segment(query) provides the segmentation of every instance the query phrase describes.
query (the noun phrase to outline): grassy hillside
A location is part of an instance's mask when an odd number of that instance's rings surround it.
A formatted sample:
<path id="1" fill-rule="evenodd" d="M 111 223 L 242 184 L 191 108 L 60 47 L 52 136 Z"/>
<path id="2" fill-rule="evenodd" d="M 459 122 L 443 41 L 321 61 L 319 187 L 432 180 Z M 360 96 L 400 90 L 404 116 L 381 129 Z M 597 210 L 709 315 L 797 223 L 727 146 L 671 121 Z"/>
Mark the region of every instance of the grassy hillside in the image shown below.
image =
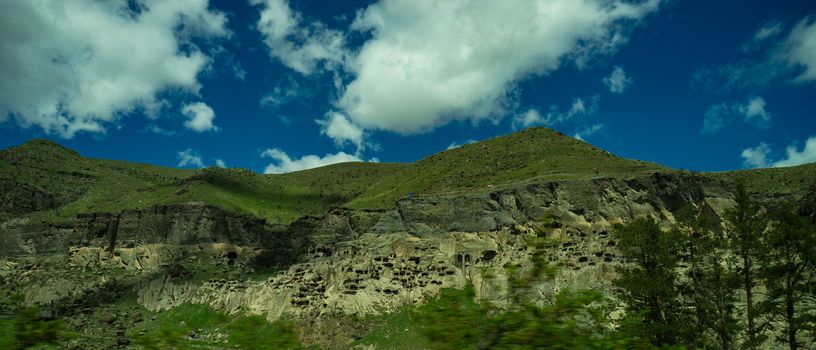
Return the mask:
<path id="1" fill-rule="evenodd" d="M 0 180 L 8 180 L 54 195 L 58 203 L 57 209 L 30 214 L 33 218 L 55 220 L 69 218 L 83 212 L 110 212 L 154 205 L 193 202 L 202 202 L 267 218 L 270 222 L 288 222 L 303 215 L 320 215 L 330 207 L 342 205 L 387 174 L 405 166 L 397 164 L 348 163 L 297 173 L 281 175 L 260 175 L 245 169 L 208 168 L 197 170 L 176 169 L 126 162 L 85 158 L 74 152 L 47 140 L 33 140 L 22 145 L 0 151 Z"/>
<path id="2" fill-rule="evenodd" d="M 596 177 L 611 177 L 670 170 L 657 164 L 621 158 L 588 144 L 547 128 L 538 127 L 441 152 L 421 160 L 405 168 L 386 182 L 381 182 L 350 202 L 351 207 L 381 207 L 410 192 L 418 194 L 430 193 L 463 192 L 486 190 L 500 185 L 522 181 L 576 179 Z"/>
<path id="3" fill-rule="evenodd" d="M 85 158 L 73 151 L 46 140 L 33 140 L 21 145 L 0 151 L 0 180 L 52 194 L 58 204 L 56 209 L 27 214 L 34 219 L 60 220 L 85 212 L 116 211 L 162 204 L 201 202 L 263 217 L 272 222 L 287 223 L 303 215 L 320 215 L 332 206 L 345 206 L 357 208 L 386 208 L 409 193 L 422 194 L 478 192 L 517 182 L 629 176 L 652 172 L 673 170 L 656 164 L 621 158 L 547 128 L 531 128 L 526 130 L 438 153 L 414 163 L 346 163 L 279 175 L 261 175 L 245 169 L 208 168 L 197 170 L 176 169 L 135 163 Z M 746 178 L 751 188 L 758 191 L 776 188 L 780 192 L 802 192 L 816 182 L 816 165 L 710 174 L 727 179 Z"/>
<path id="4" fill-rule="evenodd" d="M 726 172 L 708 173 L 706 175 L 725 180 L 732 181 L 744 181 L 749 192 L 754 193 L 763 193 L 770 196 L 782 197 L 790 195 L 797 197 L 802 195 L 816 186 L 816 163 L 812 163 L 791 167 L 743 170 Z"/>

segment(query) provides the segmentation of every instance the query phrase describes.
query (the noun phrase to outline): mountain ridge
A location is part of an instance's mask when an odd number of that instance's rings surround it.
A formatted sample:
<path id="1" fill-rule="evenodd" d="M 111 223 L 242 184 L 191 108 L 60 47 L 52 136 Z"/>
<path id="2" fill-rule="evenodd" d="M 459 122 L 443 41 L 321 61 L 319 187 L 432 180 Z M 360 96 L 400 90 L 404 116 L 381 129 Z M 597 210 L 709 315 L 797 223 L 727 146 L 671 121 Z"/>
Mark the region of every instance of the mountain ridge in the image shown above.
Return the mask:
<path id="1" fill-rule="evenodd" d="M 304 215 L 321 215 L 333 207 L 348 207 L 358 209 L 383 209 L 393 206 L 398 199 L 413 195 L 461 194 L 484 192 L 519 183 L 569 180 L 574 179 L 631 177 L 657 172 L 682 172 L 659 164 L 622 158 L 582 141 L 576 140 L 550 128 L 534 127 L 433 154 L 412 163 L 376 163 L 354 162 L 336 164 L 284 174 L 258 174 L 248 169 L 211 167 L 194 170 L 165 167 L 124 161 L 85 158 L 75 151 L 47 139 L 35 139 L 0 151 L 0 176 L 6 189 L 17 187 L 28 188 L 49 203 L 23 206 L 48 210 L 29 210 L 29 214 L 38 219 L 57 220 L 88 212 L 113 212 L 126 209 L 137 209 L 155 205 L 202 202 L 264 218 L 271 222 L 288 223 Z M 756 193 L 768 185 L 780 185 L 773 178 L 793 178 L 783 190 L 807 190 L 800 185 L 816 179 L 805 170 L 816 167 L 812 164 L 792 168 L 748 170 L 699 174 L 727 179 L 746 178 Z M 14 194 L 6 194 L 4 201 L 8 203 Z"/>

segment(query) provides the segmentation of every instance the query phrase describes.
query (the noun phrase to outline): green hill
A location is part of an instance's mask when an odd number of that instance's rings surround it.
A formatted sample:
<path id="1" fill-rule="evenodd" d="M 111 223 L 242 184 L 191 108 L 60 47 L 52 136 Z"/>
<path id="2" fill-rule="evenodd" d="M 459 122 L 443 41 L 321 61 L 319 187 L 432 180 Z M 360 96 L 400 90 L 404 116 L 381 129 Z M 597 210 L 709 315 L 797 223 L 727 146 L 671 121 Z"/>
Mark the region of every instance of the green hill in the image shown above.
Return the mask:
<path id="1" fill-rule="evenodd" d="M 495 187 L 521 181 L 579 179 L 595 177 L 612 177 L 670 170 L 657 164 L 625 159 L 547 128 L 537 127 L 463 146 L 435 154 L 410 165 L 388 181 L 379 183 L 348 204 L 357 207 L 379 207 L 411 192 L 419 194 L 432 193 L 485 191 Z"/>
<path id="2" fill-rule="evenodd" d="M 208 168 L 197 170 L 176 169 L 128 162 L 84 158 L 77 153 L 50 141 L 38 139 L 0 151 L 0 182 L 7 189 L 0 197 L 0 203 L 14 203 L 14 196 L 44 196 L 52 201 L 45 204 L 46 209 L 29 210 L 28 217 L 36 219 L 61 220 L 85 212 L 112 212 L 161 204 L 201 202 L 266 218 L 270 222 L 287 223 L 303 215 L 321 215 L 330 207 L 343 206 L 355 208 L 386 208 L 409 193 L 421 194 L 480 192 L 519 182 L 631 176 L 660 171 L 676 171 L 656 164 L 621 158 L 550 129 L 538 127 L 441 152 L 413 163 L 345 163 L 280 175 L 262 175 L 243 169 Z M 711 174 L 725 178 L 746 177 L 757 192 L 767 187 L 781 186 L 786 191 L 800 191 L 816 181 L 816 170 L 812 164 L 800 167 Z M 12 216 L 7 207 L 4 216 Z"/>

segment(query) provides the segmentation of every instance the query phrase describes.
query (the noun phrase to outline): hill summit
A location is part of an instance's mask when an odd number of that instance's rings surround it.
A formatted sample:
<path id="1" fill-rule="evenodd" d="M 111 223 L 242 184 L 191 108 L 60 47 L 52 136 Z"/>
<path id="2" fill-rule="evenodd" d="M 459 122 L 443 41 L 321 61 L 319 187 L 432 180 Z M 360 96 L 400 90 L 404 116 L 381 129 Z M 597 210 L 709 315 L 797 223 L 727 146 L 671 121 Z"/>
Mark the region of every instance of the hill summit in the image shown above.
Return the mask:
<path id="1" fill-rule="evenodd" d="M 43 195 L 54 198 L 54 212 L 36 214 L 69 218 L 77 213 L 102 211 L 111 212 L 160 204 L 203 202 L 285 223 L 303 215 L 319 215 L 334 206 L 348 206 L 356 208 L 384 208 L 410 193 L 419 194 L 486 191 L 492 188 L 521 181 L 570 179 L 621 176 L 668 169 L 655 164 L 624 159 L 548 128 L 537 127 L 440 152 L 413 163 L 345 163 L 280 175 L 262 175 L 247 171 L 220 169 L 183 170 L 126 162 L 83 158 L 76 152 L 49 140 L 36 139 L 0 152 L 0 179 L 41 191 Z"/>

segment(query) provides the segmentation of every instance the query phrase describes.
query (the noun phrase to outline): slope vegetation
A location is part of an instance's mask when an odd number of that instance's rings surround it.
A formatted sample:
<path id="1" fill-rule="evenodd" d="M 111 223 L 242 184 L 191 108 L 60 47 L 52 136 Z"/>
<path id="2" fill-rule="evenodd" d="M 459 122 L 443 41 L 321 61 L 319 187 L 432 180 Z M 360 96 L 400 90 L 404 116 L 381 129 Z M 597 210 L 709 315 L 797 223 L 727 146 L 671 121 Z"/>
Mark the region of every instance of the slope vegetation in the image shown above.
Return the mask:
<path id="1" fill-rule="evenodd" d="M 273 223 L 288 223 L 303 215 L 320 215 L 330 208 L 340 206 L 362 209 L 377 209 L 390 207 L 398 199 L 413 193 L 419 196 L 429 194 L 485 192 L 503 186 L 525 182 L 637 176 L 641 174 L 676 171 L 653 163 L 624 159 L 550 129 L 538 127 L 445 151 L 412 163 L 346 163 L 279 175 L 261 175 L 245 169 L 207 168 L 193 171 L 119 161 L 84 158 L 77 153 L 50 141 L 37 139 L 0 152 L 0 218 L 27 217 L 38 220 L 62 220 L 87 212 L 112 212 L 158 205 L 192 202 L 200 202 L 262 217 Z M 728 179 L 745 178 L 754 191 L 761 192 L 779 187 L 779 191 L 804 192 L 816 179 L 816 165 L 798 167 L 709 174 Z"/>

